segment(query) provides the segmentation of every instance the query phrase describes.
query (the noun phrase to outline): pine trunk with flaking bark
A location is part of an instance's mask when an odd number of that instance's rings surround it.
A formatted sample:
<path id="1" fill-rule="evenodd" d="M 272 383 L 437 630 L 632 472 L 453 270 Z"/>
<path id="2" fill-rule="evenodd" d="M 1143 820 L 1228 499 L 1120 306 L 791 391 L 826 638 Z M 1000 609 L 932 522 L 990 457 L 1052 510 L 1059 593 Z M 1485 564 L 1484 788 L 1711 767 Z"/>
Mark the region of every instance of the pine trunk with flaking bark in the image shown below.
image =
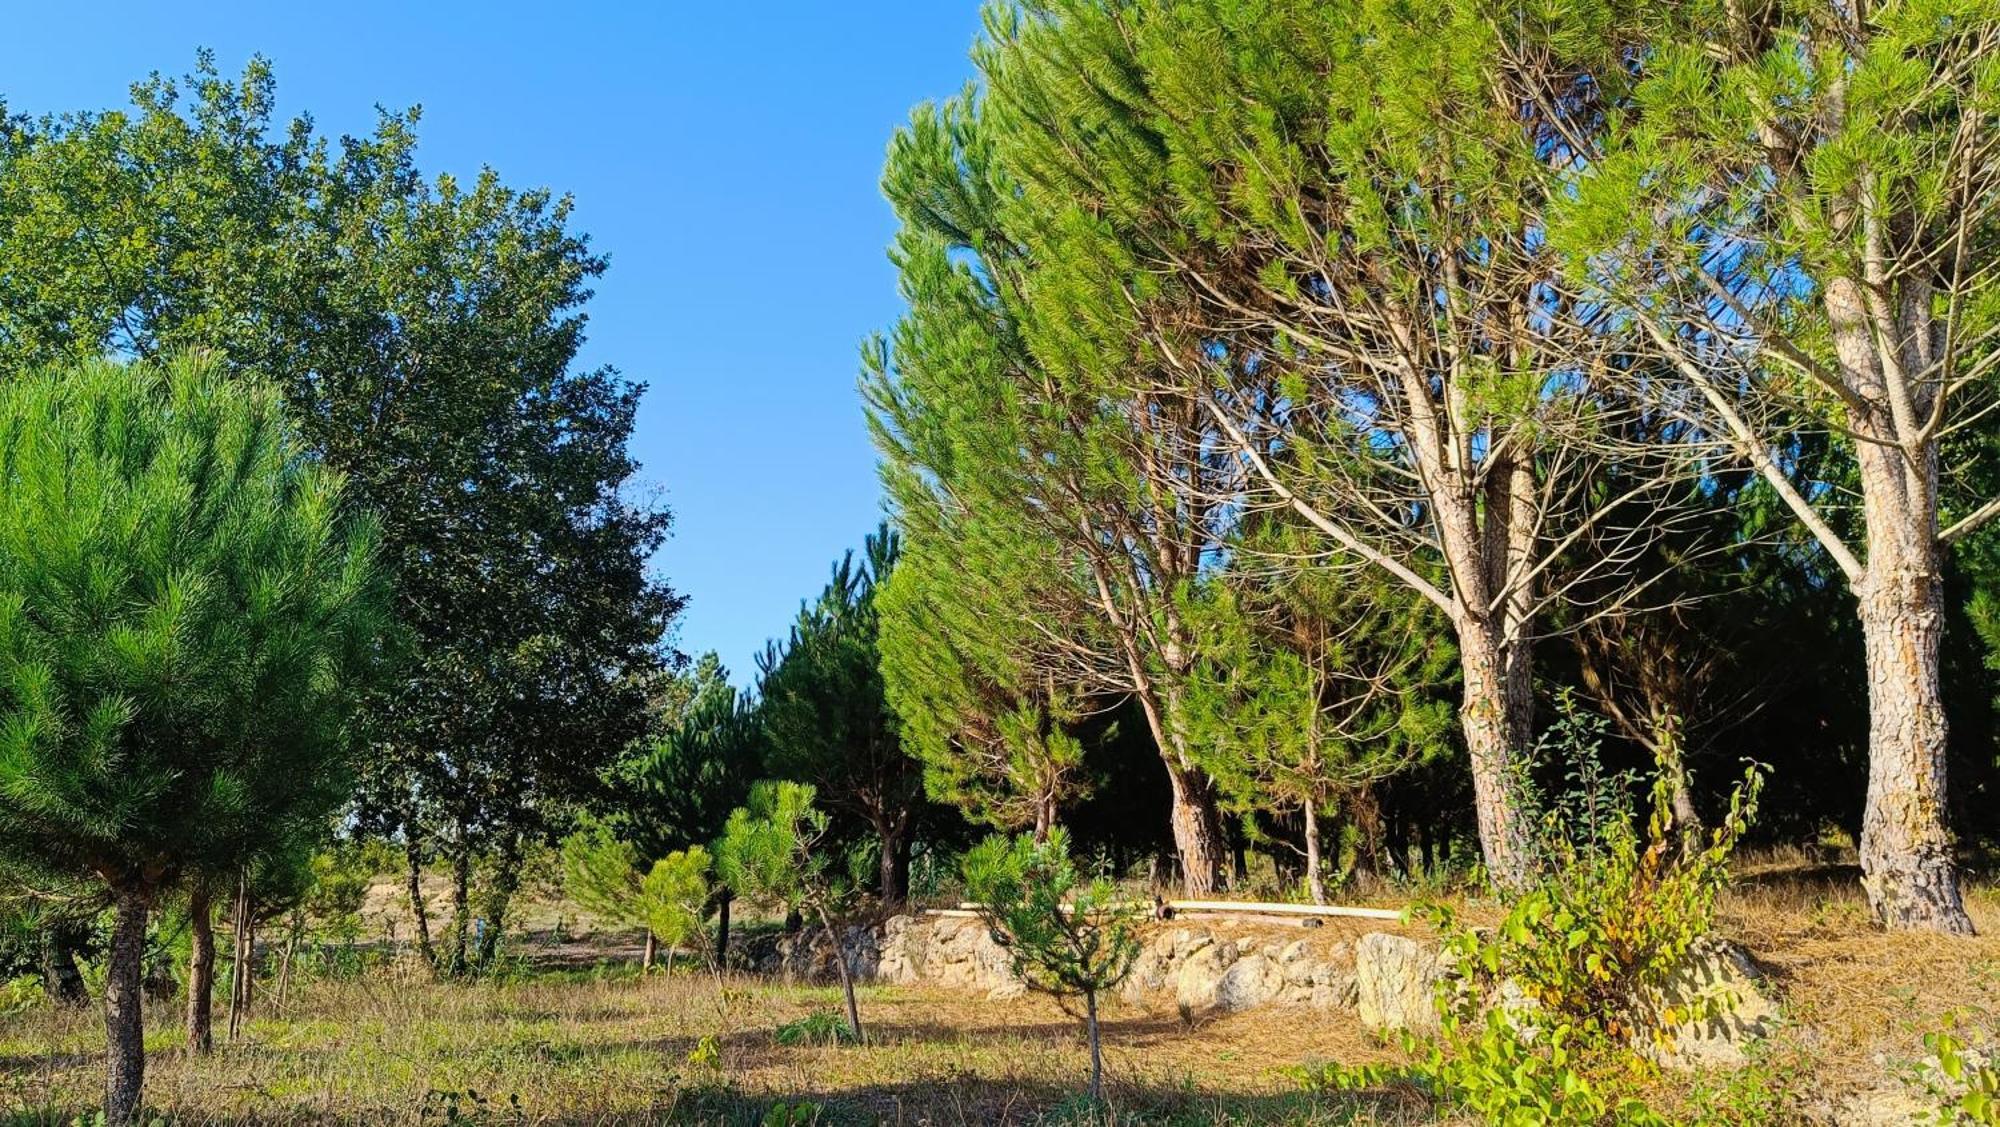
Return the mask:
<path id="1" fill-rule="evenodd" d="M 1493 629 L 1477 621 L 1459 629 L 1463 682 L 1461 723 L 1471 763 L 1476 817 L 1485 864 L 1493 881 L 1505 891 L 1522 888 L 1529 875 L 1525 830 L 1518 807 L 1516 778 L 1520 755 L 1532 740 L 1532 686 L 1522 662 L 1512 661 Z"/>
<path id="2" fill-rule="evenodd" d="M 150 897 L 141 887 L 126 886 L 115 891 L 115 923 L 106 957 L 106 974 L 103 995 L 103 1011 L 107 1037 L 107 1058 L 104 1117 L 107 1127 L 124 1127 L 137 1121 L 142 1099 L 145 1068 L 142 1013 L 145 936 Z"/>
<path id="3" fill-rule="evenodd" d="M 1865 569 L 1854 586 L 1863 631 L 1869 689 L 1869 776 L 1860 846 L 1864 888 L 1879 922 L 1888 928 L 1971 935 L 1974 928 L 1964 908 L 1947 811 L 1947 731 L 1940 684 L 1939 650 L 1943 621 L 1942 556 L 1938 526 L 1938 452 L 1935 437 L 1904 441 L 1931 401 L 1889 377 L 1892 362 L 1906 372 L 1921 371 L 1929 362 L 1929 292 L 1914 279 L 1904 282 L 1896 307 L 1898 341 L 1884 351 L 1870 319 L 1867 294 L 1853 278 L 1830 278 L 1823 295 L 1844 380 L 1871 404 L 1852 418 L 1868 548 Z"/>
<path id="4" fill-rule="evenodd" d="M 910 852 L 909 831 L 910 812 L 906 809 L 887 813 L 876 820 L 879 844 L 878 873 L 878 895 L 884 907 L 900 907 L 907 899 Z"/>
<path id="5" fill-rule="evenodd" d="M 1222 887 L 1222 877 L 1228 863 L 1229 850 L 1212 779 L 1198 768 L 1182 767 L 1170 762 L 1168 766 L 1171 797 L 1171 827 L 1182 874 L 1184 890 L 1189 898 L 1198 898 L 1215 893 Z"/>
<path id="6" fill-rule="evenodd" d="M 1872 536 L 1867 575 L 1858 592 L 1869 682 L 1870 741 L 1869 776 L 1860 845 L 1864 887 L 1879 922 L 1894 930 L 1923 930 L 1970 935 L 1974 929 L 1963 905 L 1947 811 L 1947 729 L 1939 675 L 1939 653 L 1943 616 L 1942 580 L 1935 549 L 1919 543 L 1893 550 L 1891 538 Z"/>
<path id="7" fill-rule="evenodd" d="M 189 895 L 191 953 L 189 965 L 186 1022 L 186 1048 L 191 1055 L 207 1055 L 213 1049 L 213 995 L 215 964 L 212 896 L 206 888 L 197 886 Z"/>
<path id="8" fill-rule="evenodd" d="M 1036 799 L 1034 811 L 1033 836 L 1036 843 L 1045 843 L 1057 821 L 1056 803 L 1053 795 L 1045 794 Z"/>

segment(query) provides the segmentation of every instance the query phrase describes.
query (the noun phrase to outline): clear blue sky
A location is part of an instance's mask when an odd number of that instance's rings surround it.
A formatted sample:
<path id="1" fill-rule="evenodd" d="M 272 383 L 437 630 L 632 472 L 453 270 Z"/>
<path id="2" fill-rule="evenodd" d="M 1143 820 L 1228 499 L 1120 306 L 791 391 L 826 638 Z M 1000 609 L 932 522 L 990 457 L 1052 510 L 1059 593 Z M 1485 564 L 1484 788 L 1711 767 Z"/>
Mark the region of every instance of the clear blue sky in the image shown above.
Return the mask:
<path id="1" fill-rule="evenodd" d="M 592 304 L 587 364 L 609 363 L 650 386 L 634 443 L 648 482 L 664 489 L 676 530 L 655 566 L 693 601 L 679 629 L 682 649 L 719 651 L 741 684 L 765 638 L 783 630 L 802 596 L 818 591 L 831 561 L 873 527 L 882 510 L 855 386 L 859 340 L 888 323 L 899 307 L 885 251 L 894 223 L 876 187 L 888 135 L 918 101 L 953 94 L 971 74 L 967 53 L 978 25 L 976 0 L 754 0 L 528 4 L 456 1 L 415 3 L 127 3 L 11 5 L 0 41 L 0 90 L 16 113 L 124 106 L 129 83 L 153 71 L 186 72 L 199 46 L 214 49 L 225 72 L 260 52 L 275 63 L 283 115 L 307 110 L 326 133 L 366 131 L 376 106 L 423 105 L 420 158 L 428 171 L 467 174 L 489 164 L 515 187 L 545 186 L 576 195 L 577 224 L 612 261 Z"/>

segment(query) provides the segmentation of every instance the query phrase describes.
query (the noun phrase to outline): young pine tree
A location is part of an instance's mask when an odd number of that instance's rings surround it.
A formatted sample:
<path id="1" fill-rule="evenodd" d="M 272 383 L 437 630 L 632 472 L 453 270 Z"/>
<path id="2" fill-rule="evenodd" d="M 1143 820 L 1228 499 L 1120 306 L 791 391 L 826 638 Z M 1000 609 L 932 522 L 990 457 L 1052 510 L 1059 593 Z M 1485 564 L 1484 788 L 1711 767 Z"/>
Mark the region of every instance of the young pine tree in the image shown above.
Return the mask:
<path id="1" fill-rule="evenodd" d="M 203 358 L 128 366 L 102 361 L 20 375 L 0 386 L 0 855 L 98 881 L 116 909 L 103 989 L 108 1055 L 105 1120 L 122 1126 L 137 1116 L 145 1067 L 139 1002 L 147 914 L 189 867 L 240 847 L 250 854 L 276 818 L 288 823 L 325 817 L 345 791 L 353 740 L 351 698 L 372 664 L 384 606 L 373 568 L 373 529 L 343 513 L 340 480 L 303 455 L 269 386 L 222 376 Z"/>
<path id="2" fill-rule="evenodd" d="M 1035 990 L 1084 999 L 1091 1061 L 1090 1095 L 1095 1102 L 1102 1099 L 1102 1059 L 1097 997 L 1126 978 L 1140 947 L 1134 930 L 1143 912 L 1138 906 L 1120 901 L 1117 888 L 1106 879 L 1083 882 L 1070 856 L 1068 833 L 1058 826 L 1042 838 L 993 836 L 969 852 L 962 863 L 968 892 L 979 904 L 979 912 L 1010 955 L 1013 972 Z"/>

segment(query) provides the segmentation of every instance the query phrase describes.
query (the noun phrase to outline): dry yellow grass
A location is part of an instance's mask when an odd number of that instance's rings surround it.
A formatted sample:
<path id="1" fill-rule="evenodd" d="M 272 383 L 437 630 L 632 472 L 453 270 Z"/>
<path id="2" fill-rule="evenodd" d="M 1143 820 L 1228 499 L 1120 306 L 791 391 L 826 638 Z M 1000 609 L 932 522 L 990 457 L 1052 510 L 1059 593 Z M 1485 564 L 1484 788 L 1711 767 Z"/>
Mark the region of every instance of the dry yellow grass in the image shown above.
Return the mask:
<path id="1" fill-rule="evenodd" d="M 630 936 L 542 937 L 524 944 L 553 966 L 515 980 L 442 985 L 413 970 L 384 967 L 356 980 L 303 982 L 282 1009 L 265 999 L 244 1040 L 200 1061 L 182 1056 L 175 1006 L 149 1012 L 149 1100 L 177 1124 L 516 1122 L 554 1124 L 686 1122 L 759 1123 L 774 1103 L 810 1102 L 814 1122 L 1017 1123 L 1076 1120 L 1087 1061 L 1077 1017 L 1045 997 L 1000 1001 L 930 989 L 872 987 L 862 990 L 866 1045 L 779 1044 L 777 1027 L 837 1006 L 836 990 L 685 972 L 641 980 L 628 969 L 562 969 L 584 957 L 636 955 Z M 1845 1092 L 1889 1083 L 1893 1065 L 1921 1054 L 1923 1033 L 1955 1023 L 1974 1041 L 2000 1039 L 2000 896 L 1989 886 L 1971 896 L 1981 939 L 1887 936 L 1871 929 L 1851 871 L 1789 854 L 1750 859 L 1722 908 L 1722 932 L 1747 946 L 1769 971 L 1788 1021 L 1754 1068 L 1738 1077 L 1671 1078 L 1658 1089 L 1662 1106 L 1724 1122 L 1803 1122 Z M 1112 1002 L 1105 1019 L 1115 1122 L 1422 1122 L 1421 1107 L 1301 1094 L 1286 1069 L 1314 1061 L 1366 1062 L 1396 1055 L 1359 1028 L 1353 1015 L 1275 1008 L 1185 1022 L 1170 1005 L 1150 1010 Z M 97 1099 L 102 1034 L 94 1014 L 40 1010 L 0 1019 L 1 1124 L 65 1124 Z M 1203 920 L 1200 926 L 1329 944 L 1384 925 L 1343 919 L 1313 931 Z M 1468 904 L 1466 918 L 1486 919 L 1491 905 Z"/>

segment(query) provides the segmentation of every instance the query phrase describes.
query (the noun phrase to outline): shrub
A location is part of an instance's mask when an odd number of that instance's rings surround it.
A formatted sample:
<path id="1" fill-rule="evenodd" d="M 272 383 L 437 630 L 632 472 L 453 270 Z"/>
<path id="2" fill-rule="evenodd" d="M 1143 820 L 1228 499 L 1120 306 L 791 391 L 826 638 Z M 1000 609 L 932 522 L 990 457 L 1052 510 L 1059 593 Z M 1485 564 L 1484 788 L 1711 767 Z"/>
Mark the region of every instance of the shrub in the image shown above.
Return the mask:
<path id="1" fill-rule="evenodd" d="M 1627 781 L 1587 765 L 1573 770 L 1564 799 L 1539 806 L 1537 851 L 1545 862 L 1544 876 L 1512 903 L 1499 926 L 1488 933 L 1462 926 L 1442 907 L 1427 908 L 1445 935 L 1446 958 L 1459 972 L 1439 993 L 1440 1030 L 1430 1037 L 1405 1036 L 1413 1062 L 1402 1066 L 1324 1067 L 1303 1076 L 1308 1087 L 1340 1089 L 1401 1086 L 1499 1123 L 1665 1123 L 1632 1093 L 1632 1082 L 1655 1071 L 1641 1050 L 1647 1037 L 1664 1040 L 1671 1025 L 1711 1015 L 1661 1008 L 1662 989 L 1714 923 L 1716 899 L 1727 883 L 1729 858 L 1753 816 L 1763 776 L 1754 766 L 1731 796 L 1729 813 L 1704 841 L 1677 832 L 1671 812 L 1672 775 L 1664 768 L 1657 775 L 1643 832 L 1632 813 Z M 1591 730 L 1573 720 L 1563 735 L 1581 758 L 1595 758 Z M 1506 984 L 1519 993 L 1510 1003 L 1487 1005 Z"/>

